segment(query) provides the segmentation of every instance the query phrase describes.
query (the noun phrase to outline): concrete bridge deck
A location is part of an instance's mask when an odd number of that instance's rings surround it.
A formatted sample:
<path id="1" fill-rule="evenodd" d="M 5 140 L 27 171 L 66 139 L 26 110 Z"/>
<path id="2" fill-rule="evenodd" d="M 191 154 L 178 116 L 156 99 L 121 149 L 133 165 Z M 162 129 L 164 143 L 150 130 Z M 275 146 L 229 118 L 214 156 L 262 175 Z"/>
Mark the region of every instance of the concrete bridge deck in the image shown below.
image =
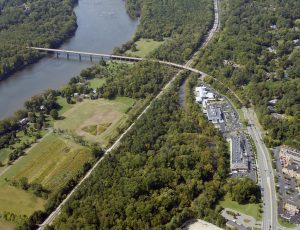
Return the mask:
<path id="1" fill-rule="evenodd" d="M 146 60 L 151 61 L 158 62 L 165 65 L 171 66 L 176 68 L 190 71 L 203 76 L 203 77 L 207 75 L 203 72 L 196 69 L 190 67 L 186 64 L 187 65 L 182 65 L 171 62 L 158 60 L 153 59 L 149 59 L 134 57 L 116 55 L 108 54 L 94 53 L 78 51 L 69 50 L 57 49 L 46 48 L 36 47 L 26 47 L 29 49 L 36 50 L 42 52 L 52 52 L 57 54 L 64 53 L 68 55 L 73 54 L 78 55 L 80 60 L 81 60 L 81 56 L 89 56 L 92 61 L 92 57 L 103 58 L 114 60 L 128 61 L 133 62 L 137 62 Z"/>

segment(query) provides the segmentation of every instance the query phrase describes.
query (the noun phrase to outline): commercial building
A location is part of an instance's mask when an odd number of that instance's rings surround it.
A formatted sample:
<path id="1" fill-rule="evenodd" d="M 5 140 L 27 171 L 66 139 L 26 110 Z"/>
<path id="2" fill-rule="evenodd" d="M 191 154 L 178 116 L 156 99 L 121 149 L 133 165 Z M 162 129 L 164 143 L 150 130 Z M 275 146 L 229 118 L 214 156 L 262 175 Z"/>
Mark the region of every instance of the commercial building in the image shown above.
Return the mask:
<path id="1" fill-rule="evenodd" d="M 244 135 L 240 134 L 241 135 L 235 135 L 231 137 L 231 168 L 232 172 L 247 172 L 252 170 L 251 165 L 251 158 L 250 147 L 247 139 Z"/>
<path id="2" fill-rule="evenodd" d="M 204 86 L 200 86 L 195 88 L 196 102 L 201 103 L 206 99 L 207 100 L 213 100 L 214 98 L 214 94 L 211 92 L 210 92 L 208 88 Z"/>
<path id="3" fill-rule="evenodd" d="M 220 108 L 218 107 L 217 106 L 217 105 L 212 104 L 207 106 L 207 114 L 208 120 L 215 124 L 219 123 L 223 123 L 224 122 L 223 115 Z"/>
<path id="4" fill-rule="evenodd" d="M 290 176 L 291 177 L 298 179 L 300 179 L 300 152 L 290 147 L 284 145 L 282 146 L 281 146 L 279 155 L 282 166 L 282 172 Z"/>

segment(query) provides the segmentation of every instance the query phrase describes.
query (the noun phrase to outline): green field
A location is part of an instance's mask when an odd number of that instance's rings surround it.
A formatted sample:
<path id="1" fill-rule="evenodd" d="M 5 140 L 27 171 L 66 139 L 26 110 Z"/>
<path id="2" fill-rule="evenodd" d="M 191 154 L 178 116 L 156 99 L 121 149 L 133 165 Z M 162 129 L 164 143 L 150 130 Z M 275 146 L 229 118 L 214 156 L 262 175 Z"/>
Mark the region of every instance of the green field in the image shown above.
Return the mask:
<path id="1" fill-rule="evenodd" d="M 9 185 L 9 182 L 6 182 L 5 178 L 8 180 L 17 180 L 23 177 L 27 177 L 30 183 L 34 182 L 42 184 L 45 188 L 51 192 L 55 192 L 77 173 L 82 168 L 83 164 L 92 158 L 89 152 L 89 149 L 81 146 L 54 134 L 49 134 L 31 149 L 28 152 L 24 157 L 19 160 L 4 174 L 0 177 L 0 212 L 6 211 L 18 214 L 30 215 L 37 210 L 42 210 L 46 200 L 37 197 L 29 192 Z"/>
<path id="2" fill-rule="evenodd" d="M 6 164 L 8 160 L 9 155 L 11 151 L 12 150 L 10 150 L 6 148 L 2 149 L 0 151 L 0 161 L 4 164 Z"/>
<path id="3" fill-rule="evenodd" d="M 14 187 L 9 185 L 2 182 L 0 185 L 0 211 L 1 213 L 5 211 L 6 211 L 20 215 L 27 215 L 27 216 L 31 215 L 34 211 L 39 210 L 43 210 L 44 208 L 43 207 L 45 203 L 45 200 L 41 199 L 30 193 L 20 189 Z"/>
<path id="4" fill-rule="evenodd" d="M 158 47 L 164 43 L 164 41 L 155 41 L 152 39 L 140 39 L 135 43 L 136 45 L 137 51 L 133 52 L 130 50 L 129 50 L 125 53 L 130 54 L 131 54 L 138 57 L 142 57 L 142 58 L 147 56 L 148 55 L 153 51 L 158 48 Z"/>
<path id="5" fill-rule="evenodd" d="M 290 223 L 289 222 L 285 220 L 280 217 L 278 219 L 279 224 L 284 227 L 289 228 L 294 228 L 298 225 Z"/>
<path id="6" fill-rule="evenodd" d="M 59 116 L 60 116 L 68 110 L 72 108 L 73 106 L 73 104 L 68 104 L 66 100 L 66 98 L 60 97 L 61 96 L 57 97 L 57 102 L 61 107 L 61 109 L 57 112 L 59 112 Z"/>
<path id="7" fill-rule="evenodd" d="M 243 113 L 242 109 L 237 109 L 239 117 L 239 118 L 242 123 L 246 121 L 246 120 Z"/>
<path id="8" fill-rule="evenodd" d="M 2 220 L 0 220 L 0 222 L 1 230 L 11 230 L 15 229 L 15 224 L 13 223 Z"/>
<path id="9" fill-rule="evenodd" d="M 34 143 L 35 138 L 32 136 L 26 135 L 25 136 L 23 131 L 18 131 L 16 134 L 17 140 L 15 141 L 17 142 L 10 146 L 16 148 L 20 147 L 23 143 L 27 143 L 31 145 L 33 143 Z M 8 163 L 9 157 L 10 154 L 13 150 L 9 148 L 3 148 L 5 149 L 0 149 L 0 160 L 4 166 Z M 43 135 L 47 132 L 46 130 L 43 130 L 39 132 L 41 133 L 39 134 Z M 0 173 L 2 169 L 3 170 L 4 167 L 0 167 Z"/>
<path id="10" fill-rule="evenodd" d="M 23 177 L 27 177 L 29 182 L 36 182 L 42 184 L 47 189 L 51 191 L 55 191 L 65 184 L 71 177 L 75 175 L 77 171 L 81 169 L 84 163 L 90 159 L 89 149 L 80 146 L 70 141 L 53 134 L 50 134 L 44 138 L 41 142 L 32 148 L 31 150 L 0 178 L 0 185 L 5 184 L 4 178 L 17 180 Z"/>
<path id="11" fill-rule="evenodd" d="M 93 79 L 88 81 L 91 88 L 95 89 L 100 87 L 107 81 L 103 78 L 95 78 Z"/>
<path id="12" fill-rule="evenodd" d="M 54 127 L 75 132 L 77 135 L 84 136 L 87 140 L 100 142 L 103 146 L 107 145 L 110 139 L 117 135 L 116 130 L 123 125 L 127 117 L 126 112 L 132 107 L 136 100 L 130 98 L 122 97 L 118 97 L 114 100 L 107 100 L 103 99 L 93 100 L 85 100 L 82 102 L 74 105 L 64 113 L 62 115 L 64 119 L 56 121 Z"/>
<path id="13" fill-rule="evenodd" d="M 232 201 L 232 200 L 228 194 L 224 197 L 224 200 L 219 203 L 222 207 L 232 209 L 244 214 L 254 217 L 257 221 L 261 220 L 261 216 L 259 212 L 259 204 L 249 204 L 241 205 L 236 202 L 237 201 Z"/>

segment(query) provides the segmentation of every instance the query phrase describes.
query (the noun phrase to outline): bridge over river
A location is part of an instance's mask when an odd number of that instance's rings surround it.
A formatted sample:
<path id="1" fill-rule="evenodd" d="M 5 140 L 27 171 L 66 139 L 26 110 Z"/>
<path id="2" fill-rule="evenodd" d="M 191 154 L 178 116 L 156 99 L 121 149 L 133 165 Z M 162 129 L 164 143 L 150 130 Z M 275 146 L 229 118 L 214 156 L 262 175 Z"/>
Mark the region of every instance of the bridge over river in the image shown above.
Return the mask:
<path id="1" fill-rule="evenodd" d="M 60 54 L 65 54 L 68 59 L 69 59 L 70 55 L 77 55 L 80 61 L 83 56 L 88 57 L 89 57 L 91 61 L 95 58 L 100 58 L 104 60 L 115 60 L 131 62 L 138 62 L 146 60 L 151 61 L 157 62 L 161 64 L 171 66 L 179 69 L 186 70 L 199 74 L 203 77 L 207 76 L 207 74 L 203 72 L 193 68 L 189 67 L 189 63 L 182 65 L 171 62 L 158 60 L 141 58 L 135 57 L 124 56 L 108 54 L 95 53 L 76 51 L 71 50 L 55 49 L 46 48 L 34 47 L 27 47 L 28 49 L 35 50 L 42 52 L 46 52 L 55 53 L 58 58 Z"/>

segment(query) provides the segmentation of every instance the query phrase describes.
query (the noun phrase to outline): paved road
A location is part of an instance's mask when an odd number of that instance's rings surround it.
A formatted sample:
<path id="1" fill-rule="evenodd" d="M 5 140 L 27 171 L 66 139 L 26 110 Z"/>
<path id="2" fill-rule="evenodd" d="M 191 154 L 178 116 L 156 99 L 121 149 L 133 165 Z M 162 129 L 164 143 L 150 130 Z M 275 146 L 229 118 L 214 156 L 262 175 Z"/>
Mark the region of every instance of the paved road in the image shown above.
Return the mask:
<path id="1" fill-rule="evenodd" d="M 91 174 L 104 158 L 104 157 L 119 146 L 123 137 L 130 131 L 135 124 L 141 117 L 141 116 L 147 112 L 151 105 L 167 91 L 170 87 L 172 83 L 180 73 L 181 73 L 185 70 L 181 70 L 170 80 L 160 92 L 152 101 L 143 111 L 137 118 L 135 122 L 130 125 L 121 135 L 114 143 L 110 148 L 106 150 L 103 157 L 95 164 L 68 195 L 60 204 L 48 217 L 39 227 L 38 229 L 40 230 L 44 229 L 47 225 L 51 224 L 56 217 L 60 214 L 62 206 L 66 203 L 78 188 Z M 202 45 L 199 49 L 201 49 L 206 46 L 213 36 L 218 29 L 219 27 L 219 0 L 214 0 L 215 19 L 213 27 L 210 31 L 208 35 Z M 191 58 L 184 66 L 188 68 L 189 68 L 193 61 L 193 59 L 197 54 L 196 52 Z M 167 62 L 159 61 L 164 64 Z M 203 77 L 207 75 L 203 73 Z M 197 70 L 200 73 L 202 73 L 201 71 Z"/>
<path id="2" fill-rule="evenodd" d="M 256 146 L 257 150 L 258 166 L 260 178 L 261 187 L 263 188 L 263 200 L 264 204 L 263 223 L 263 229 L 265 230 L 270 229 L 274 230 L 278 229 L 277 211 L 277 207 L 275 185 L 272 164 L 269 153 L 267 148 L 262 140 L 262 134 L 257 120 L 254 113 L 253 109 L 249 109 L 243 108 L 244 115 L 248 120 L 249 124 L 247 128 L 249 133 L 252 137 Z"/>

